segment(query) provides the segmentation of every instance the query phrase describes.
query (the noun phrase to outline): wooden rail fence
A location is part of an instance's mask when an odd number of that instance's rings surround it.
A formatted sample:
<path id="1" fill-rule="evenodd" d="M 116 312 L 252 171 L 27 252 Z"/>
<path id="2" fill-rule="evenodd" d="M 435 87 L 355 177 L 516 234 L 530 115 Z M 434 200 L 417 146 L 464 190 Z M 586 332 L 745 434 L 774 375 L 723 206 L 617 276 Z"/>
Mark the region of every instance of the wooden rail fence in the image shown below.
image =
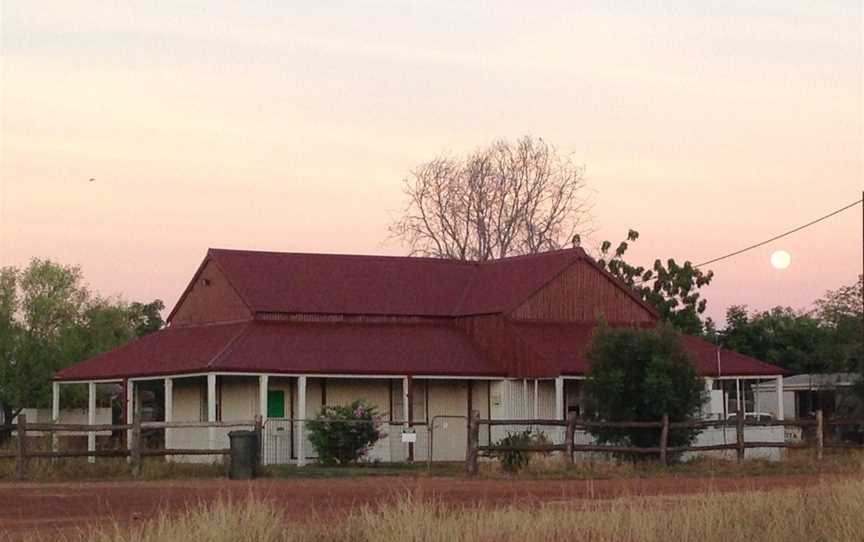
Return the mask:
<path id="1" fill-rule="evenodd" d="M 0 451 L 0 459 L 15 459 L 16 463 L 15 475 L 18 480 L 26 479 L 28 460 L 34 458 L 49 458 L 53 459 L 83 457 L 128 457 L 132 475 L 137 477 L 141 475 L 142 458 L 147 457 L 206 455 L 216 455 L 225 456 L 230 454 L 230 449 L 224 448 L 211 449 L 207 448 L 145 448 L 142 436 L 144 430 L 168 429 L 253 427 L 260 437 L 262 428 L 262 421 L 260 416 L 248 421 L 220 422 L 142 422 L 136 413 L 131 424 L 107 424 L 91 425 L 85 424 L 27 423 L 26 415 L 22 414 L 17 417 L 17 423 L 13 424 L 0 425 L 2 429 L 15 432 L 17 436 L 16 450 L 12 451 Z M 85 432 L 129 431 L 130 436 L 128 448 L 87 450 L 29 450 L 26 436 L 28 432 L 37 431 L 54 435 L 58 433 Z"/>
<path id="2" fill-rule="evenodd" d="M 533 419 L 529 420 L 501 420 L 481 419 L 478 411 L 474 411 L 468 421 L 468 432 L 466 458 L 466 473 L 471 477 L 478 472 L 478 457 L 482 454 L 513 451 L 538 452 L 563 452 L 569 462 L 573 464 L 575 452 L 591 452 L 637 454 L 657 454 L 662 464 L 667 466 L 670 453 L 736 450 L 737 461 L 743 461 L 746 449 L 765 448 L 778 448 L 791 449 L 812 447 L 808 442 L 775 442 L 745 441 L 745 427 L 815 427 L 816 439 L 815 445 L 817 458 L 822 460 L 824 448 L 864 448 L 864 444 L 845 442 L 825 442 L 824 435 L 827 427 L 836 426 L 864 424 L 864 419 L 841 418 L 824 421 L 822 410 L 817 410 L 815 420 L 748 420 L 739 410 L 734 421 L 726 420 L 693 420 L 678 422 L 670 422 L 668 415 L 663 415 L 660 421 L 630 421 L 618 422 L 584 421 L 572 416 L 564 420 Z M 494 426 L 533 425 L 565 427 L 564 444 L 538 444 L 523 446 L 508 446 L 491 444 L 484 446 L 479 445 L 480 425 Z M 657 446 L 643 447 L 620 445 L 588 444 L 574 444 L 574 437 L 577 430 L 588 430 L 602 428 L 651 428 L 660 429 Z M 734 425 L 736 432 L 735 443 L 676 447 L 668 445 L 670 429 L 693 428 L 728 427 Z"/>

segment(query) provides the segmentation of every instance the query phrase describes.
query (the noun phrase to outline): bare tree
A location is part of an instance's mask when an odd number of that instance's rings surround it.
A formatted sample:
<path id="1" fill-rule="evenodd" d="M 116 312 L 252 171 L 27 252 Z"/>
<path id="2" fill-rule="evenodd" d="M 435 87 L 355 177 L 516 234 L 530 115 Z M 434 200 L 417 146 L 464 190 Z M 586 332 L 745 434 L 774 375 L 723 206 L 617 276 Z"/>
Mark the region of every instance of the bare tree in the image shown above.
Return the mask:
<path id="1" fill-rule="evenodd" d="M 463 158 L 439 157 L 418 166 L 403 183 L 408 202 L 403 215 L 390 226 L 391 235 L 409 246 L 410 254 L 467 260 L 484 260 L 560 248 L 587 231 L 590 220 L 590 207 L 584 177 L 584 167 L 573 163 L 570 157 L 558 154 L 555 148 L 539 138 L 524 136 L 513 143 L 501 139 Z"/>

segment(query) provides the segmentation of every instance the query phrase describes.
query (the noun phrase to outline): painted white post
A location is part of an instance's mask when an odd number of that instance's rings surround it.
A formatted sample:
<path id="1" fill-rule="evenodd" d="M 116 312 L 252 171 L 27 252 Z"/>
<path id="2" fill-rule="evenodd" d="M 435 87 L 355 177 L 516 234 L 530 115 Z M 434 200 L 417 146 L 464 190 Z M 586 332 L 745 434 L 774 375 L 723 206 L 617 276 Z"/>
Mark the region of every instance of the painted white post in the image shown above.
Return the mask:
<path id="1" fill-rule="evenodd" d="M 298 412 L 297 433 L 297 466 L 304 466 L 306 461 L 306 456 L 304 447 L 305 441 L 306 398 L 307 384 L 307 376 L 299 376 L 297 381 L 298 385 Z"/>
<path id="2" fill-rule="evenodd" d="M 783 387 L 783 376 L 777 376 L 776 379 L 777 401 L 778 406 L 777 413 L 777 420 L 784 420 L 784 409 L 783 394 L 784 396 Z"/>
<path id="3" fill-rule="evenodd" d="M 410 407 L 409 402 L 409 387 L 408 376 L 402 378 L 402 393 L 403 401 L 402 399 L 403 415 L 402 413 L 403 421 L 403 425 L 408 428 Z"/>
<path id="4" fill-rule="evenodd" d="M 736 412 L 742 412 L 742 387 L 740 378 L 736 378 Z"/>
<path id="5" fill-rule="evenodd" d="M 88 382 L 88 425 L 95 425 L 96 421 L 96 382 Z M 88 451 L 95 451 L 96 447 L 96 433 L 91 430 L 88 433 Z M 95 463 L 95 456 L 88 456 L 88 462 Z"/>
<path id="6" fill-rule="evenodd" d="M 751 387 L 754 389 L 754 412 L 758 415 L 760 411 L 760 400 L 759 391 L 762 380 L 757 378 L 755 381 L 755 386 Z"/>
<path id="7" fill-rule="evenodd" d="M 407 430 L 409 426 L 409 419 L 411 411 L 410 407 L 409 386 L 409 380 L 407 376 L 402 378 L 402 404 L 403 412 L 402 414 L 404 431 Z M 408 458 L 408 444 L 402 444 L 402 447 L 405 454 L 405 458 Z"/>
<path id="8" fill-rule="evenodd" d="M 268 399 L 269 375 L 259 375 L 259 413 L 262 419 L 262 423 L 266 422 L 268 414 Z"/>
<path id="9" fill-rule="evenodd" d="M 556 410 L 555 419 L 560 420 L 564 420 L 564 381 L 563 377 L 557 377 L 555 380 L 555 400 Z"/>
<path id="10" fill-rule="evenodd" d="M 210 372 L 207 376 L 207 388 L 208 422 L 216 422 L 217 407 L 216 402 L 216 375 Z M 216 428 L 211 425 L 208 430 L 209 449 L 216 449 Z"/>
<path id="11" fill-rule="evenodd" d="M 174 421 L 173 418 L 173 379 L 167 376 L 164 380 L 164 421 L 169 423 Z M 168 449 L 173 447 L 173 429 L 167 428 L 165 430 L 165 448 Z"/>
<path id="12" fill-rule="evenodd" d="M 705 403 L 703 403 L 703 411 L 702 418 L 709 419 L 713 417 L 714 413 L 712 409 L 711 394 L 713 390 L 714 379 L 709 377 L 704 378 L 705 388 Z"/>
<path id="13" fill-rule="evenodd" d="M 133 422 L 135 404 L 134 397 L 134 380 L 127 380 L 125 393 L 126 397 L 125 399 L 126 403 L 126 424 L 131 425 Z M 127 436 L 126 440 L 127 444 L 127 449 L 131 450 L 132 440 L 132 431 L 130 428 L 127 432 Z M 130 462 L 132 461 L 131 454 L 126 460 Z"/>
<path id="14" fill-rule="evenodd" d="M 533 416 L 536 420 L 540 418 L 539 409 L 539 388 L 538 379 L 534 379 L 534 386 L 533 409 Z"/>
<path id="15" fill-rule="evenodd" d="M 60 383 L 56 381 L 52 383 L 52 423 L 59 423 L 60 411 Z M 58 438 L 56 432 L 52 432 L 52 450 L 56 452 L 58 449 Z"/>

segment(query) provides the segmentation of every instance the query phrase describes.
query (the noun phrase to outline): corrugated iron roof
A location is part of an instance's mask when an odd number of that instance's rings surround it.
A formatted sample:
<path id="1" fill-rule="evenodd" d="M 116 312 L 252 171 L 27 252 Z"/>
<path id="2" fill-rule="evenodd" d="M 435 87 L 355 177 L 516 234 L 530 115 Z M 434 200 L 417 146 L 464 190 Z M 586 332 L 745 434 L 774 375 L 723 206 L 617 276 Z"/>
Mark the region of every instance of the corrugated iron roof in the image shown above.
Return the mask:
<path id="1" fill-rule="evenodd" d="M 203 372 L 242 372 L 406 375 L 505 376 L 505 371 L 491 363 L 465 333 L 450 325 L 422 324 L 355 324 L 264 322 L 232 324 L 170 327 L 58 372 L 56 380 L 80 380 L 137 377 Z"/>
<path id="2" fill-rule="evenodd" d="M 210 371 L 315 374 L 352 374 L 466 376 L 508 377 L 507 369 L 496 365 L 464 331 L 448 324 L 405 324 L 307 323 L 250 321 L 245 323 L 170 327 L 58 372 L 55 378 L 59 380 L 83 380 L 167 375 Z M 546 378 L 560 375 L 585 375 L 591 366 L 585 356 L 595 326 L 585 324 L 522 322 L 510 321 L 501 333 L 515 333 L 538 359 L 531 361 L 539 377 Z M 732 351 L 720 349 L 720 375 L 756 376 L 785 374 L 779 368 Z M 698 338 L 682 335 L 683 346 L 691 356 L 700 376 L 717 376 L 717 347 Z"/>
<path id="3" fill-rule="evenodd" d="M 536 352 L 563 374 L 568 375 L 586 375 L 590 368 L 590 363 L 585 354 L 590 344 L 595 326 L 587 324 L 524 322 L 520 323 L 512 322 L 511 326 L 532 350 Z M 719 376 L 747 376 L 780 375 L 787 373 L 783 369 L 763 362 L 757 359 L 730 350 L 719 348 Z M 718 346 L 696 337 L 681 333 L 680 338 L 683 347 L 691 357 L 699 376 L 718 377 Z"/>
<path id="4" fill-rule="evenodd" d="M 479 262 L 432 258 L 288 253 L 219 249 L 209 249 L 207 258 L 216 262 L 245 303 L 255 312 L 432 316 L 442 317 L 497 313 L 511 309 L 579 259 L 588 258 L 582 249 L 571 249 Z"/>
<path id="5" fill-rule="evenodd" d="M 84 380 L 166 375 L 206 371 L 209 363 L 228 347 L 249 325 L 249 323 L 228 323 L 181 327 L 170 327 L 145 336 L 112 350 L 71 366 L 56 373 L 55 380 Z"/>
<path id="6" fill-rule="evenodd" d="M 490 362 L 466 334 L 453 326 L 432 324 L 365 324 L 256 322 L 211 366 L 215 370 L 234 371 L 351 374 L 490 376 L 504 376 L 504 371 Z"/>

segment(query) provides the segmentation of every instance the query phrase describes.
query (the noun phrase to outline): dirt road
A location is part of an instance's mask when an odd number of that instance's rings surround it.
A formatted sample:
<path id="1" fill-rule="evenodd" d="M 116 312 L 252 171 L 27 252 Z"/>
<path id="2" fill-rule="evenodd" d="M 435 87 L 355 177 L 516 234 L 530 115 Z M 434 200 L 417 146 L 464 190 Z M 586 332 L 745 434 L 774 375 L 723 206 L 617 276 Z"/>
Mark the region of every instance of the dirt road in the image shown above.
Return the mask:
<path id="1" fill-rule="evenodd" d="M 61 484 L 0 484 L 0 531 L 15 535 L 34 529 L 73 529 L 99 523 L 140 521 L 157 515 L 161 510 L 180 511 L 190 505 L 222 498 L 241 499 L 250 495 L 275 502 L 284 509 L 288 518 L 303 521 L 313 513 L 324 516 L 345 514 L 358 505 L 378 503 L 408 493 L 422 499 L 433 499 L 449 503 L 478 503 L 487 505 L 524 504 L 582 499 L 601 499 L 638 495 L 665 495 L 797 487 L 818 483 L 819 476 L 798 475 L 721 478 L 659 478 L 596 480 L 470 480 L 447 478 L 374 477 L 335 479 L 229 481 L 225 480 L 189 480 L 158 482 L 108 482 Z"/>

